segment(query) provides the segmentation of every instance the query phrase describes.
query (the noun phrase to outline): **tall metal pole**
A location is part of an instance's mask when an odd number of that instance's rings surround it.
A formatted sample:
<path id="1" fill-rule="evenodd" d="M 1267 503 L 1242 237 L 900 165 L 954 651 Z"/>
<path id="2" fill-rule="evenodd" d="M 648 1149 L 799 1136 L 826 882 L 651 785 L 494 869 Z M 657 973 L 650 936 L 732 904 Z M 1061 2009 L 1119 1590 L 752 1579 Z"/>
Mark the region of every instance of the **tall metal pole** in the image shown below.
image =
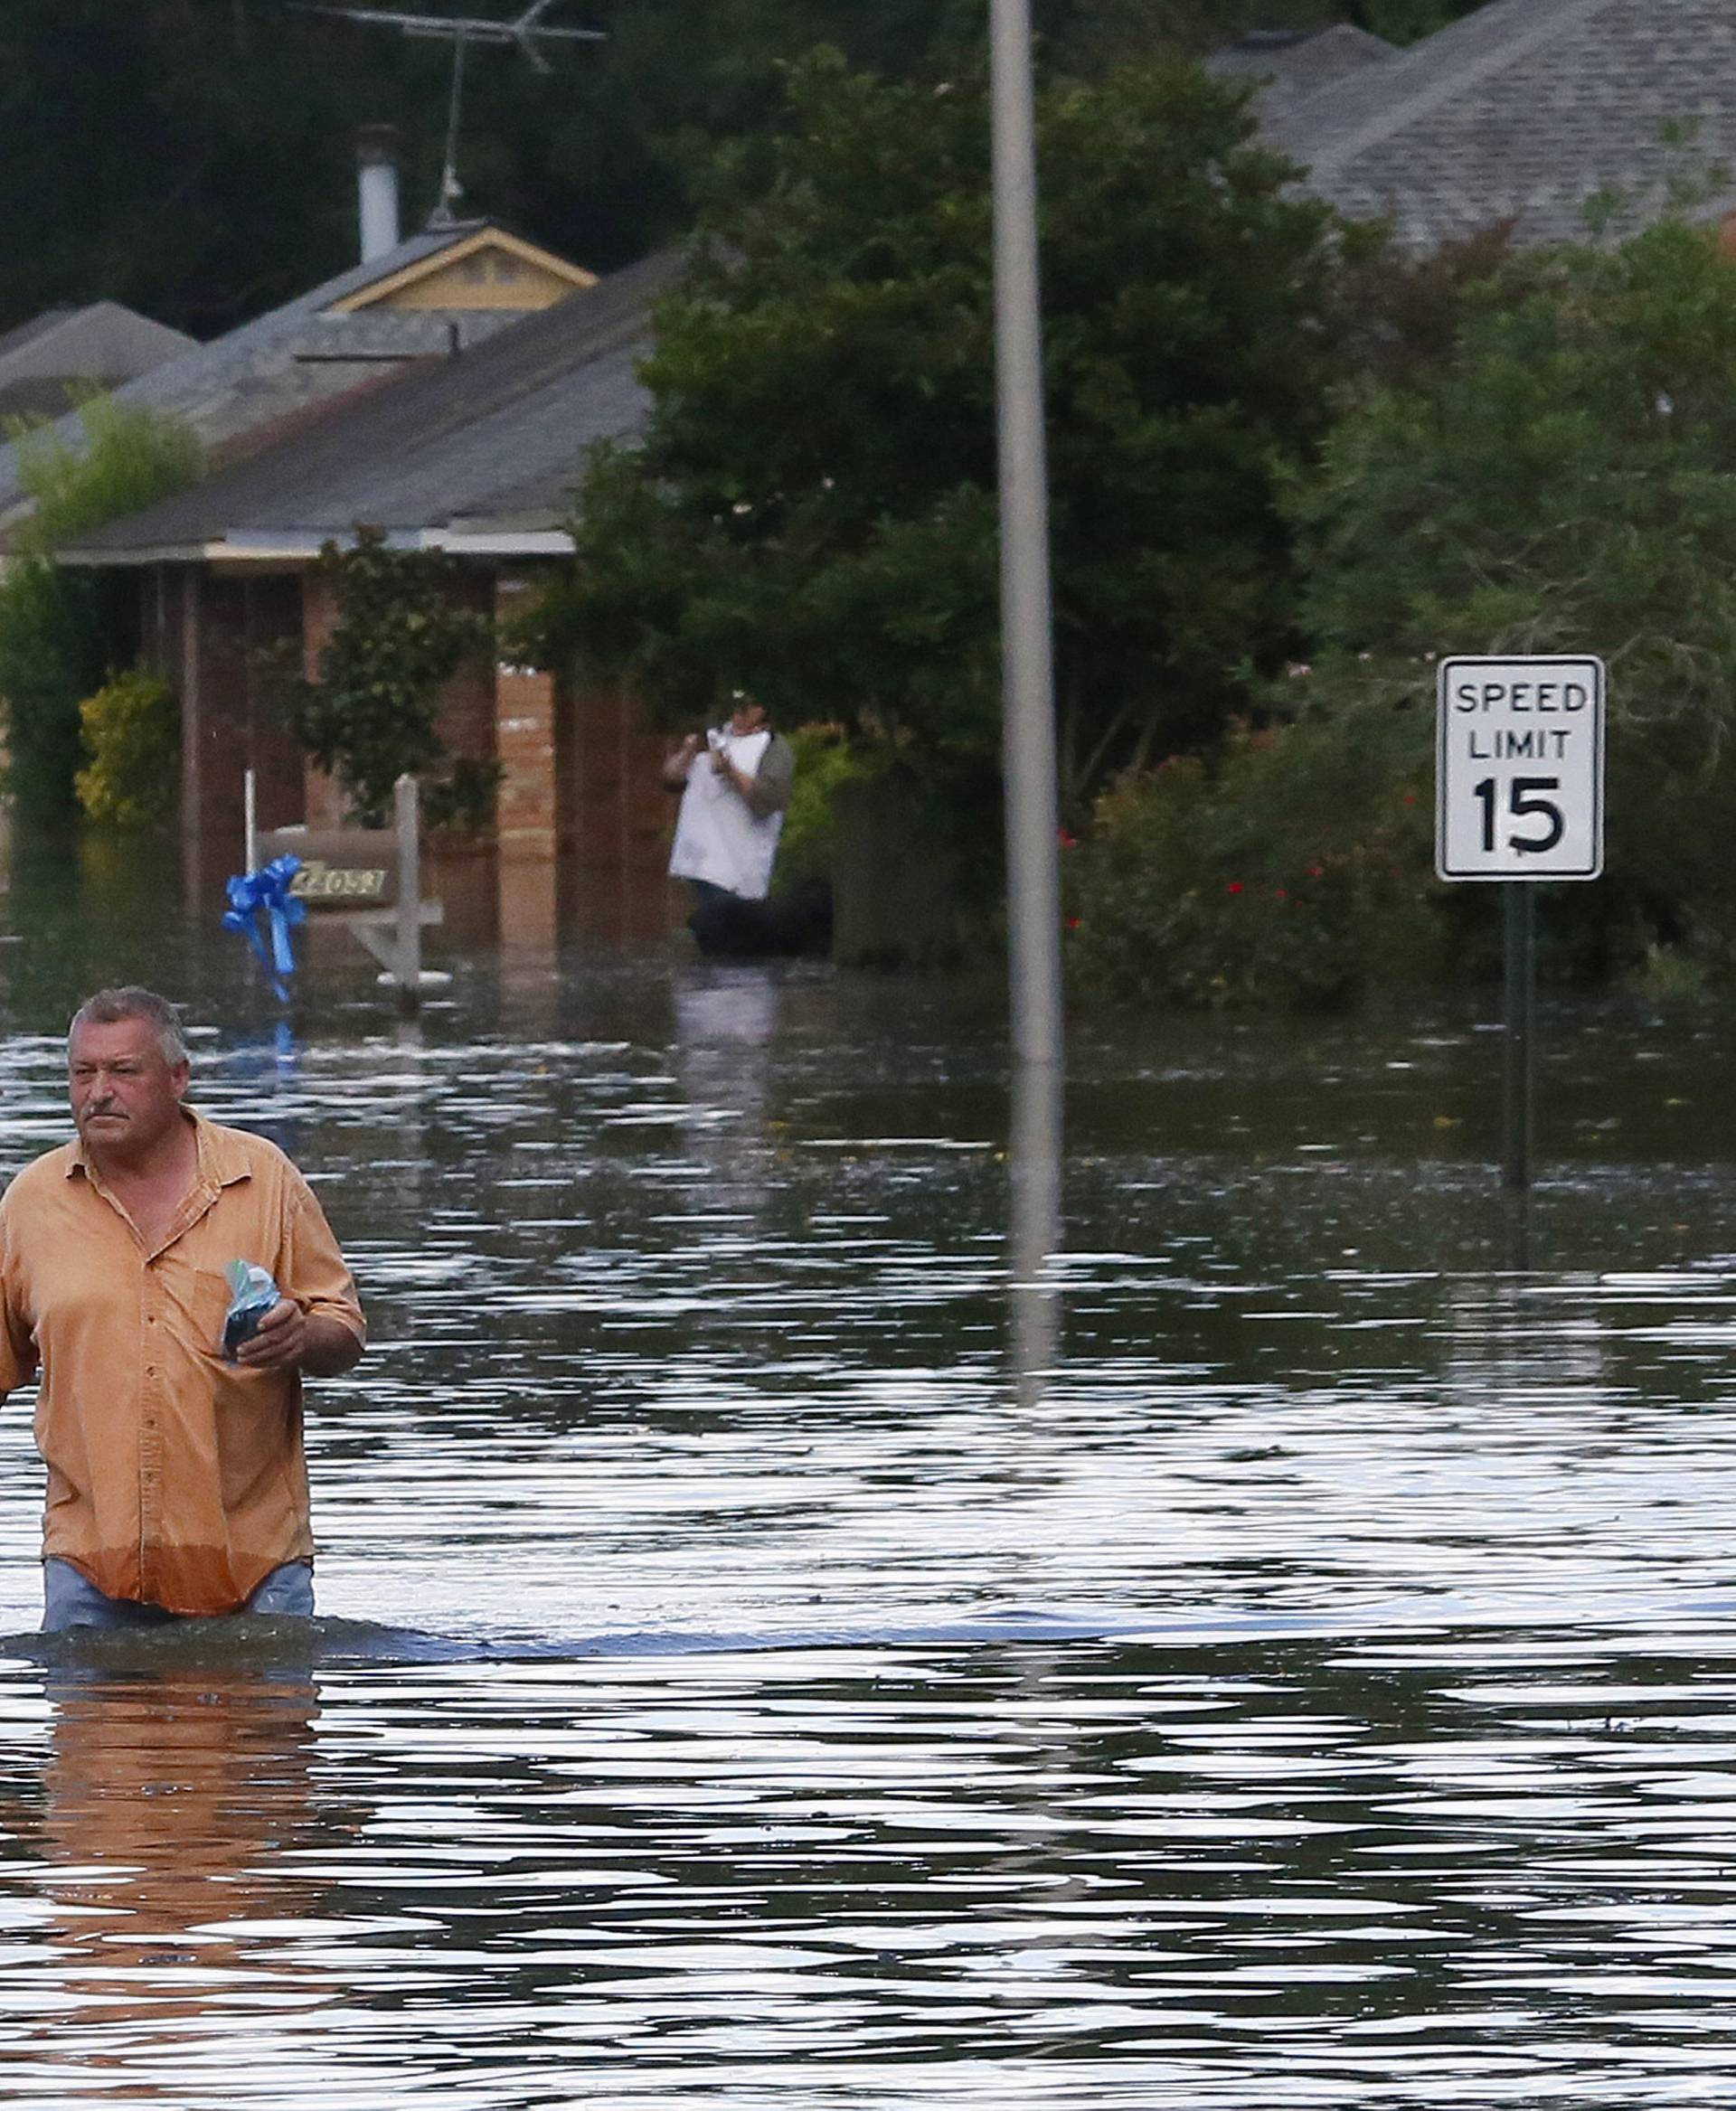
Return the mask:
<path id="1" fill-rule="evenodd" d="M 991 0 L 995 265 L 1000 481 L 1005 764 L 1013 1045 L 1016 1060 L 1060 1066 L 1063 1057 L 1058 828 L 1045 425 L 1039 284 L 1033 38 L 1029 0 Z"/>

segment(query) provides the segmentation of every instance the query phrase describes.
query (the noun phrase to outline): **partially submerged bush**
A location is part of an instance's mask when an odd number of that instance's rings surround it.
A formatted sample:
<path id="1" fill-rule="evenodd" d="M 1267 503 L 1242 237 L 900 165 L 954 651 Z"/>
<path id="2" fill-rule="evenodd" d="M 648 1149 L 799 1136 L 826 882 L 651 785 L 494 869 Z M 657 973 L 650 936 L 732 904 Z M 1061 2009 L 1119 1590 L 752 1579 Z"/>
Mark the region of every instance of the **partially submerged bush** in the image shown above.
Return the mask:
<path id="1" fill-rule="evenodd" d="M 97 396 L 80 407 L 80 440 L 71 445 L 60 430 L 5 429 L 17 444 L 20 481 L 33 503 L 32 513 L 11 530 L 11 555 L 0 572 L 0 724 L 6 751 L 3 789 L 23 808 L 41 817 L 71 810 L 80 759 L 80 703 L 137 649 L 137 590 L 126 573 L 72 570 L 55 562 L 54 551 L 105 522 L 134 512 L 196 481 L 203 468 L 199 441 L 188 428 L 173 419 Z"/>
<path id="2" fill-rule="evenodd" d="M 148 671 L 136 668 L 113 677 L 79 707 L 80 732 L 89 764 L 76 774 L 79 802 L 91 820 L 127 827 L 169 822 L 176 811 L 179 777 L 180 715 L 178 699 L 165 681 Z"/>
<path id="3" fill-rule="evenodd" d="M 1351 721 L 1307 722 L 1260 733 L 1239 728 L 1212 759 L 1180 758 L 1122 780 L 1099 799 L 1087 839 L 1067 850 L 1070 971 L 1080 990 L 1112 997 L 1198 1005 L 1332 1006 L 1354 999 L 1371 981 L 1412 980 L 1439 964 L 1448 935 L 1441 890 L 1432 874 L 1428 792 L 1429 720 L 1407 703 Z"/>
<path id="4" fill-rule="evenodd" d="M 788 737 L 795 758 L 795 773 L 775 870 L 775 887 L 784 892 L 813 880 L 832 881 L 836 823 L 833 799 L 840 787 L 876 775 L 885 767 L 886 756 L 849 740 L 841 727 L 815 723 L 797 728 Z"/>

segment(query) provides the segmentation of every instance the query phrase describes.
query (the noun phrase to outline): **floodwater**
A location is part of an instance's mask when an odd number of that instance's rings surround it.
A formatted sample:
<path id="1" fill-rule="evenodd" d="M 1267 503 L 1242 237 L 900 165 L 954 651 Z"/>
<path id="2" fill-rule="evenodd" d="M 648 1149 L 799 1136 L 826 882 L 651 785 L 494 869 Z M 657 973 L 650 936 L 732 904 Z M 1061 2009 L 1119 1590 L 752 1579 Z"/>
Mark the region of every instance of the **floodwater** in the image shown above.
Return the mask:
<path id="1" fill-rule="evenodd" d="M 1736 2072 L 1736 1060 L 1727 1015 L 1628 1002 L 1543 1008 L 1543 1175 L 1528 1225 L 1496 1196 L 1499 1040 L 1479 999 L 1346 1023 L 1097 1022 L 1074 1031 L 1060 1255 L 1040 1269 L 1029 1249 L 1049 1191 L 1040 1120 L 1011 1118 L 995 990 L 691 962 L 677 943 L 633 956 L 447 951 L 452 987 L 406 1027 L 339 945 L 320 947 L 282 1029 L 231 941 L 117 864 L 20 868 L 0 900 L 0 1171 L 61 1137 L 60 1028 L 82 987 L 140 973 L 193 1004 L 203 1105 L 284 1141 L 318 1184 L 362 1279 L 376 1346 L 354 1375 L 317 1388 L 311 1424 L 322 1617 L 48 1645 L 35 1637 L 37 1475 L 23 1397 L 0 1415 L 0 2095 L 8 2106 L 654 2107 L 660 2111 L 929 2111 L 929 2107 L 1709 2106 Z M 1026 1218 L 1009 1223 L 1015 1129 Z"/>

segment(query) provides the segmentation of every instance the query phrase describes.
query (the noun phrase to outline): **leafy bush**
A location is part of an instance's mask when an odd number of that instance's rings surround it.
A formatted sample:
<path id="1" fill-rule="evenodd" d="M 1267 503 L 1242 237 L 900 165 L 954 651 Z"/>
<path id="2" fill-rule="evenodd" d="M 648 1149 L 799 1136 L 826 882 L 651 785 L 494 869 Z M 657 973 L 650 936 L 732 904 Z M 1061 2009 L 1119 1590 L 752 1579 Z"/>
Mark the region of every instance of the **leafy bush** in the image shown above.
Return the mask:
<path id="1" fill-rule="evenodd" d="M 180 419 L 98 394 L 79 407 L 80 443 L 72 444 L 52 427 L 27 428 L 13 434 L 19 450 L 19 479 L 33 504 L 30 517 L 12 532 L 15 550 L 45 556 L 97 527 L 145 508 L 197 481 L 203 469 L 203 453 L 195 432 Z"/>
<path id="2" fill-rule="evenodd" d="M 179 796 L 180 717 L 178 699 L 164 680 L 143 669 L 134 669 L 115 677 L 80 705 L 80 729 L 90 764 L 76 775 L 77 794 L 85 813 L 93 820 L 130 827 L 162 822 L 174 815 Z"/>
<path id="3" fill-rule="evenodd" d="M 1443 891 L 1433 880 L 1428 792 L 1429 719 L 1411 699 L 1344 721 L 1308 721 L 1265 733 L 1238 727 L 1212 760 L 1185 756 L 1123 779 L 1099 798 L 1086 840 L 1066 850 L 1070 972 L 1078 989 L 1111 997 L 1212 1007 L 1254 1004 L 1309 1009 L 1350 1002 L 1373 980 L 1410 980 L 1439 963 L 1448 937 Z"/>
<path id="4" fill-rule="evenodd" d="M 460 756 L 451 761 L 444 775 L 427 787 L 420 804 L 423 821 L 429 829 L 451 830 L 468 836 L 482 834 L 492 825 L 495 813 L 498 788 L 505 772 L 498 761 Z"/>
<path id="5" fill-rule="evenodd" d="M 83 444 L 77 448 L 48 429 L 18 435 L 21 481 L 35 504 L 33 514 L 12 532 L 14 557 L 0 578 L 0 707 L 9 754 L 5 788 L 27 812 L 45 815 L 70 812 L 81 759 L 80 708 L 116 666 L 126 664 L 136 648 L 137 585 L 131 575 L 71 570 L 54 562 L 54 551 L 105 522 L 140 509 L 198 479 L 203 463 L 196 436 L 176 420 L 98 397 L 80 408 Z"/>
<path id="6" fill-rule="evenodd" d="M 812 879 L 831 880 L 835 826 L 832 799 L 842 785 L 877 774 L 885 763 L 879 754 L 848 740 L 842 729 L 830 725 L 800 726 L 788 737 L 795 758 L 795 775 L 779 843 L 774 884 L 778 891 L 788 891 Z"/>
<path id="7" fill-rule="evenodd" d="M 396 778 L 406 773 L 430 777 L 426 795 L 448 820 L 492 810 L 494 784 L 486 765 L 452 765 L 437 727 L 440 691 L 467 660 L 487 649 L 494 635 L 489 619 L 455 598 L 465 574 L 457 561 L 439 551 L 394 551 L 378 528 L 362 527 L 348 549 L 329 542 L 321 549 L 317 569 L 335 587 L 339 617 L 319 655 L 317 680 L 291 676 L 287 702 L 291 730 L 320 767 L 336 775 L 363 825 L 382 825 L 389 814 Z"/>

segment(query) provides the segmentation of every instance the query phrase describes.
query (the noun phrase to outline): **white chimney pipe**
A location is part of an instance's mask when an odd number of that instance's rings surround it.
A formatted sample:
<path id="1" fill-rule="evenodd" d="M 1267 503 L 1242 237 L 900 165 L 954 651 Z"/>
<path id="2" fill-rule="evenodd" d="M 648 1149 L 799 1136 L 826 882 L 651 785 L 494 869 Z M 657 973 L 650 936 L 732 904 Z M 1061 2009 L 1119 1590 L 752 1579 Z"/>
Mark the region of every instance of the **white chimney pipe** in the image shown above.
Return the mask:
<path id="1" fill-rule="evenodd" d="M 363 127 L 357 135 L 358 205 L 361 261 L 370 263 L 397 247 L 401 240 L 397 134 L 394 127 L 381 125 Z"/>

